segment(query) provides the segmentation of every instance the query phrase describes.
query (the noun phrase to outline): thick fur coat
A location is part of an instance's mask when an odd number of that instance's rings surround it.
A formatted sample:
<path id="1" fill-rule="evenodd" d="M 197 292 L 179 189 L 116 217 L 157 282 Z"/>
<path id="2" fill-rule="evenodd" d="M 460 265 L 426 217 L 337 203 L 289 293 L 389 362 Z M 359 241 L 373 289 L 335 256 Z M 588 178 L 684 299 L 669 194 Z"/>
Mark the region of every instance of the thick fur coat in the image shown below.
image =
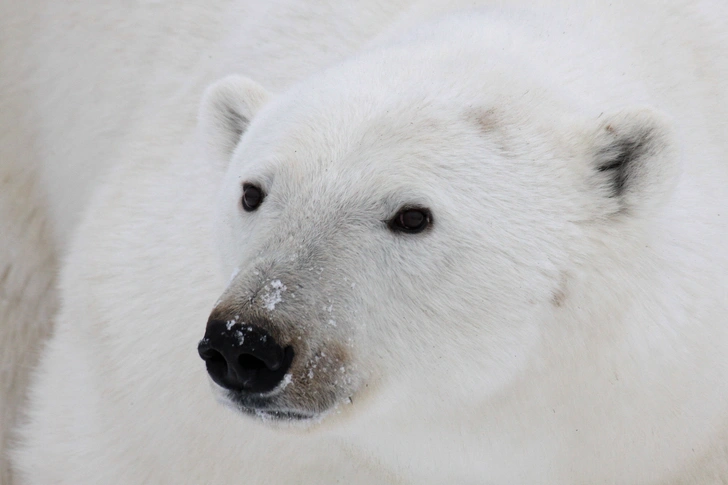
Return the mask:
<path id="1" fill-rule="evenodd" d="M 0 199 L 3 205 L 28 200 L 51 237 L 11 232 L 13 244 L 37 240 L 42 251 L 9 256 L 42 282 L 52 281 L 55 254 L 62 255 L 55 333 L 44 345 L 12 457 L 19 484 L 383 483 L 664 484 L 728 482 L 728 159 L 728 10 L 722 2 L 532 2 L 278 2 L 136 3 L 132 6 L 83 0 L 72 5 L 51 3 L 13 14 L 40 35 L 14 34 L 10 81 L 2 83 L 24 122 L 15 129 L 33 141 L 33 169 L 20 169 L 34 190 Z M 215 342 L 237 335 L 241 347 L 255 335 L 288 358 L 272 389 L 261 392 L 230 369 L 243 365 L 279 370 L 279 361 L 231 358 Z M 20 329 L 31 357 L 40 333 L 2 315 L 4 328 Z M 23 161 L 26 147 L 7 140 L 12 159 Z M 17 322 L 33 320 L 31 306 Z"/>

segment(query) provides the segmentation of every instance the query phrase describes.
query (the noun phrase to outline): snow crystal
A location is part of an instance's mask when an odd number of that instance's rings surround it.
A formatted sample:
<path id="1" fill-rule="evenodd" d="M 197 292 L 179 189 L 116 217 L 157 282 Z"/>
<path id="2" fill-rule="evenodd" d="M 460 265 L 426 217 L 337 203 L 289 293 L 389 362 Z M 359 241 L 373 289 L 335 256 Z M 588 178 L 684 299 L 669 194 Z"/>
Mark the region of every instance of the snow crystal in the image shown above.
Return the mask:
<path id="1" fill-rule="evenodd" d="M 289 385 L 291 384 L 292 380 L 292 374 L 287 372 L 284 376 L 280 389 L 284 389 Z"/>
<path id="2" fill-rule="evenodd" d="M 255 411 L 255 415 L 262 420 L 262 421 L 267 422 L 271 420 L 271 415 L 267 412 L 262 410 L 256 409 Z"/>
<path id="3" fill-rule="evenodd" d="M 229 278 L 229 280 L 228 284 L 232 283 L 232 282 L 239 273 L 240 272 L 240 268 L 238 267 L 236 267 L 233 271 Z"/>
<path id="4" fill-rule="evenodd" d="M 270 311 L 274 311 L 277 304 L 283 301 L 282 297 L 282 293 L 287 289 L 285 285 L 279 280 L 272 280 L 269 285 L 266 285 L 266 291 L 270 285 L 273 291 L 267 291 L 261 298 L 264 307 Z"/>

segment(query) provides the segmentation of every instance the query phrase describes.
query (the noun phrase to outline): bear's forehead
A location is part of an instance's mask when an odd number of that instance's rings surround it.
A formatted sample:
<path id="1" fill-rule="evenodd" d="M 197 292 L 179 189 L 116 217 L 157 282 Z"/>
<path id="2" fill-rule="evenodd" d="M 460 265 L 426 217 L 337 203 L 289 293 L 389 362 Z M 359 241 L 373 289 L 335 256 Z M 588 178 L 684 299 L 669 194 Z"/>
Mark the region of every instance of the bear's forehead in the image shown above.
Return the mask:
<path id="1" fill-rule="evenodd" d="M 434 54 L 411 54 L 405 49 L 396 49 L 363 56 L 313 76 L 273 99 L 254 119 L 236 154 L 237 175 L 245 179 L 250 174 L 261 177 L 274 177 L 303 191 L 305 186 L 310 191 L 369 187 L 429 187 L 449 184 L 461 186 L 468 181 L 488 186 L 488 174 L 496 170 L 500 179 L 509 175 L 509 164 L 548 157 L 558 146 L 558 136 L 553 136 L 558 116 L 568 117 L 572 109 L 571 101 L 563 105 L 558 93 L 543 92 L 552 89 L 522 75 L 521 67 L 512 68 L 494 60 L 475 65 L 469 55 L 450 55 L 448 48 L 434 49 Z"/>
<path id="2" fill-rule="evenodd" d="M 292 124 L 276 133 L 270 132 L 258 139 L 251 130 L 250 141 L 238 153 L 238 173 L 244 178 L 248 176 L 275 178 L 277 184 L 286 183 L 299 194 L 303 191 L 350 192 L 383 188 L 400 191 L 427 185 L 441 179 L 443 183 L 449 178 L 462 179 L 464 175 L 456 172 L 469 166 L 466 162 L 476 144 L 486 159 L 500 156 L 495 152 L 488 154 L 488 139 L 479 139 L 477 122 L 453 120 L 449 123 L 431 118 L 413 118 L 384 115 L 378 117 L 346 120 L 347 126 L 342 122 L 334 123 L 324 117 L 317 123 Z M 467 169 L 472 174 L 472 165 Z"/>
<path id="3" fill-rule="evenodd" d="M 475 175 L 482 168 L 487 173 L 489 163 L 500 165 L 511 162 L 516 163 L 526 155 L 531 159 L 540 155 L 533 150 L 547 151 L 551 148 L 548 143 L 530 144 L 528 131 L 534 126 L 521 126 L 508 121 L 509 113 L 500 108 L 487 105 L 451 104 L 414 97 L 393 101 L 383 98 L 373 99 L 367 104 L 356 98 L 341 99 L 336 102 L 322 102 L 317 106 L 297 106 L 288 99 L 283 102 L 274 102 L 272 109 L 253 122 L 236 156 L 240 176 L 246 173 L 272 174 L 302 181 L 335 179 L 340 182 L 346 180 L 376 184 L 387 178 L 389 184 L 396 180 L 416 181 L 461 179 Z"/>
<path id="4" fill-rule="evenodd" d="M 520 133 L 553 125 L 554 115 L 572 109 L 571 99 L 564 104 L 560 92 L 550 92 L 553 86 L 527 76 L 522 70 L 494 60 L 474 64 L 470 55 L 450 56 L 447 49 L 435 50 L 434 54 L 409 53 L 406 49 L 396 49 L 358 58 L 313 76 L 277 97 L 254 119 L 247 137 L 259 152 L 295 151 L 298 156 L 308 151 L 323 163 L 342 160 L 345 153 L 358 153 L 365 157 L 377 156 L 386 159 L 415 152 L 438 153 L 473 140 L 475 136 L 482 138 L 501 137 L 503 131 L 511 131 L 511 138 L 518 138 Z"/>

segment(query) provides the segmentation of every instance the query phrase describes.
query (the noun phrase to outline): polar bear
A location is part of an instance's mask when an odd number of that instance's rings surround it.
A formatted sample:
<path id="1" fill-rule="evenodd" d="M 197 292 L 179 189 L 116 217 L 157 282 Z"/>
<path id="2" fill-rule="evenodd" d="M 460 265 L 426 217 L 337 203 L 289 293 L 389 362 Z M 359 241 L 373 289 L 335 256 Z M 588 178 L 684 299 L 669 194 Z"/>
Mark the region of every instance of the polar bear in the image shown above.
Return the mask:
<path id="1" fill-rule="evenodd" d="M 109 172 L 92 185 L 80 224 L 74 229 L 60 277 L 61 304 L 56 331 L 42 354 L 14 462 L 22 484 L 73 483 L 352 483 L 641 484 L 716 483 L 728 480 L 728 358 L 728 253 L 726 133 L 728 122 L 726 7 L 718 2 L 675 2 L 657 9 L 645 3 L 569 2 L 457 5 L 443 1 L 360 5 L 284 3 L 263 12 L 223 1 L 218 12 L 206 5 L 176 14 L 191 22 L 144 62 L 149 82 L 136 108 L 122 121 L 134 121 L 107 161 Z M 78 72 L 78 89 L 93 91 L 95 69 L 107 78 L 129 67 L 115 65 Z M 128 51 L 142 53 L 163 29 L 144 31 L 144 23 Z M 113 19 L 113 13 L 89 4 L 84 15 Z M 195 96 L 203 98 L 195 121 Z"/>

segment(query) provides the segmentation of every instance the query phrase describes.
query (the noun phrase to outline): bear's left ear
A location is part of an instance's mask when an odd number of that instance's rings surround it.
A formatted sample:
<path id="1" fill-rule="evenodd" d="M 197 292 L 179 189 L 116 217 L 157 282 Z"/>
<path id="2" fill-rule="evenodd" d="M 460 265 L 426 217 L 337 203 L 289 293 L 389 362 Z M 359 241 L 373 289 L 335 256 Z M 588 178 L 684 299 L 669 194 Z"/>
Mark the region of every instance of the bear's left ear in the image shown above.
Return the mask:
<path id="1" fill-rule="evenodd" d="M 236 75 L 231 75 L 216 82 L 207 88 L 204 94 L 198 117 L 198 125 L 203 142 L 206 146 L 208 158 L 212 158 L 216 164 L 226 167 L 234 150 L 253 117 L 269 98 L 269 93 L 260 85 L 245 77 Z"/>
<path id="2" fill-rule="evenodd" d="M 609 214 L 628 213 L 633 215 L 649 213 L 663 204 L 671 194 L 676 184 L 679 173 L 679 158 L 678 143 L 671 123 L 663 116 L 650 109 L 640 108 L 623 110 L 607 116 L 600 117 L 600 124 L 589 134 L 590 141 L 588 151 L 592 164 L 590 177 Z"/>

